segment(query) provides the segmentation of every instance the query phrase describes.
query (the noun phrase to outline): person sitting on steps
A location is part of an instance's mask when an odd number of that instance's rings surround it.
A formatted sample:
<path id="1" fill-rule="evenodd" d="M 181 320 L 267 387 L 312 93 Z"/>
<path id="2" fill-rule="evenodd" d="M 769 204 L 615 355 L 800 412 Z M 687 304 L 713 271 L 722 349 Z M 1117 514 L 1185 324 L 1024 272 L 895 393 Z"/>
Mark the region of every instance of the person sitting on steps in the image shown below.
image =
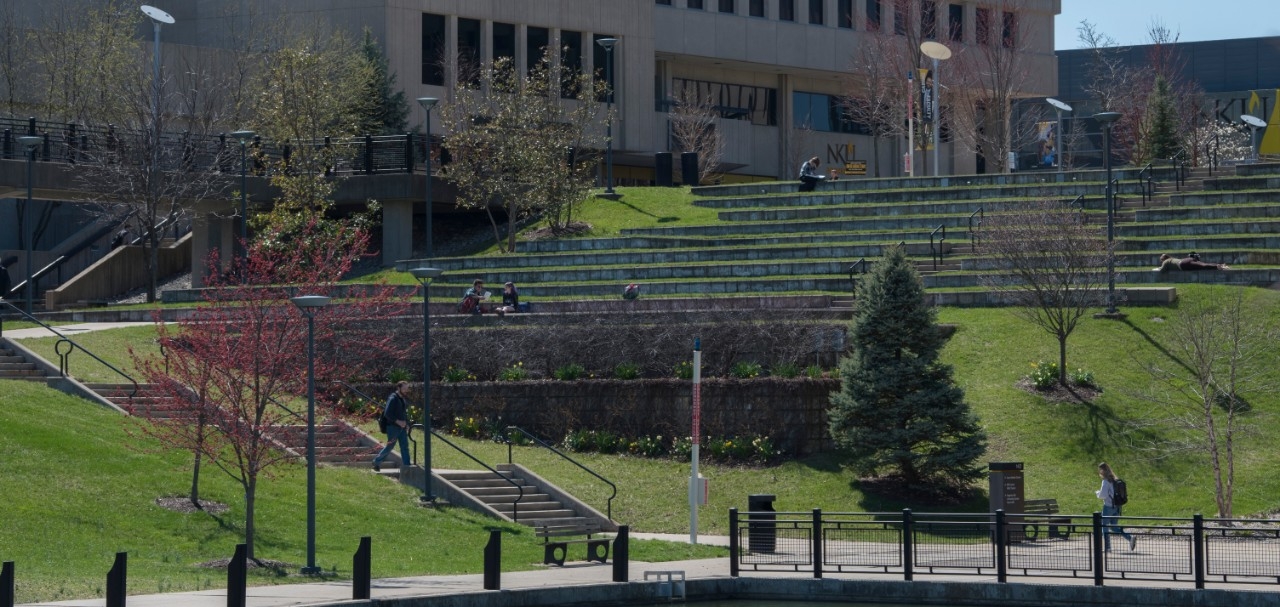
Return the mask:
<path id="1" fill-rule="evenodd" d="M 825 176 L 819 174 L 820 158 L 815 156 L 803 163 L 800 169 L 800 174 L 799 179 L 802 182 L 798 190 L 802 192 L 810 192 L 815 190 L 817 184 L 825 180 Z"/>

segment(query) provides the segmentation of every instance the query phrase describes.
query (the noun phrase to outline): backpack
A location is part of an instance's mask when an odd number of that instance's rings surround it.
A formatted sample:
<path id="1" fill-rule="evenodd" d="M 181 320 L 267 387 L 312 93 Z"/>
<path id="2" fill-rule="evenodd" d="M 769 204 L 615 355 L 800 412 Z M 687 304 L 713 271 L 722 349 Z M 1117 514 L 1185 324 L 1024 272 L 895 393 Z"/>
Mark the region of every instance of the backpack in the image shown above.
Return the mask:
<path id="1" fill-rule="evenodd" d="M 1112 501 L 1114 506 L 1122 506 L 1128 503 L 1127 487 L 1124 480 L 1117 478 L 1113 483 L 1113 496 Z"/>
<path id="2" fill-rule="evenodd" d="M 386 417 L 386 412 L 385 408 L 384 408 L 378 418 L 378 423 L 379 431 L 383 433 L 387 432 L 388 425 L 388 421 Z"/>
<path id="3" fill-rule="evenodd" d="M 639 294 L 638 285 L 633 283 L 626 286 L 623 293 L 623 298 L 628 300 L 632 300 L 637 299 Z"/>

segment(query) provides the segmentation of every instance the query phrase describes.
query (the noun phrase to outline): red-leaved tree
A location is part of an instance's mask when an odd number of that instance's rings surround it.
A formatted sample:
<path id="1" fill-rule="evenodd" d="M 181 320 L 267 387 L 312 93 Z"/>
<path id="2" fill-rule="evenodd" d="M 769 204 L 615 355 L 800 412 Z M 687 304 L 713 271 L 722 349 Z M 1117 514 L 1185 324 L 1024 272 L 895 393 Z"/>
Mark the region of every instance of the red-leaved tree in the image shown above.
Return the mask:
<path id="1" fill-rule="evenodd" d="M 333 296 L 330 305 L 314 313 L 316 386 L 335 380 L 370 376 L 369 362 L 395 358 L 391 332 L 374 330 L 375 321 L 407 313 L 408 301 L 385 284 L 361 287 L 336 285 L 368 246 L 368 233 L 338 225 L 312 222 L 287 242 L 265 237 L 249 248 L 248 260 L 221 275 L 216 252 L 208 261 L 211 272 L 204 303 L 175 325 L 157 324 L 165 356 L 134 357 L 145 378 L 175 404 L 179 414 L 154 414 L 150 408 L 140 412 L 152 422 L 143 429 L 167 447 L 191 451 L 197 459 L 191 498 L 198 504 L 199 461 L 207 461 L 239 483 L 244 491 L 247 557 L 254 558 L 255 501 L 258 484 L 277 465 L 291 458 L 278 441 L 288 426 L 305 424 L 307 373 L 308 320 L 289 299 L 300 294 Z"/>

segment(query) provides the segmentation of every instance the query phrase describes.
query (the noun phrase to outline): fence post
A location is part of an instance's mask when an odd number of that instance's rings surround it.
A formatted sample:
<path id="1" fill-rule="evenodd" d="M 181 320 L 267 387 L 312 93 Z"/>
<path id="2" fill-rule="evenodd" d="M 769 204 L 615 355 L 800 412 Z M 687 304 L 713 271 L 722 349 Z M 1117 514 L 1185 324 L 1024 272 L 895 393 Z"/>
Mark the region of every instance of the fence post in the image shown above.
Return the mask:
<path id="1" fill-rule="evenodd" d="M 1007 519 L 1003 509 L 997 509 L 995 515 L 995 538 L 997 577 L 998 583 L 1007 583 Z"/>
<path id="2" fill-rule="evenodd" d="M 373 139 L 370 133 L 364 136 L 364 172 L 370 175 L 374 173 L 374 169 L 373 160 L 374 156 L 373 151 Z"/>
<path id="3" fill-rule="evenodd" d="M 0 569 L 0 607 L 14 607 L 15 603 L 15 594 L 14 561 L 5 561 Z"/>
<path id="4" fill-rule="evenodd" d="M 107 576 L 106 607 L 125 607 L 127 592 L 127 552 L 117 552 L 113 566 Z"/>
<path id="5" fill-rule="evenodd" d="M 483 551 L 483 589 L 488 590 L 500 590 L 501 558 L 501 530 L 491 529 L 488 541 Z"/>
<path id="6" fill-rule="evenodd" d="M 629 525 L 620 525 L 613 543 L 613 581 L 621 583 L 629 580 Z"/>
<path id="7" fill-rule="evenodd" d="M 414 132 L 407 132 L 405 142 L 405 164 L 404 168 L 406 173 L 412 174 L 415 166 L 415 161 Z"/>
<path id="8" fill-rule="evenodd" d="M 227 607 L 245 607 L 247 593 L 246 550 L 246 544 L 237 544 L 231 561 L 228 566 L 227 575 L 228 585 L 227 583 L 226 601 Z"/>
<path id="9" fill-rule="evenodd" d="M 1094 567 L 1094 586 L 1102 586 L 1104 577 L 1103 548 L 1103 521 L 1101 512 L 1094 511 L 1092 519 L 1092 548 Z"/>
<path id="10" fill-rule="evenodd" d="M 812 549 L 814 568 L 814 578 L 819 579 L 823 577 L 823 538 L 822 512 L 820 508 L 814 508 L 812 512 Z"/>
<path id="11" fill-rule="evenodd" d="M 1196 589 L 1205 589 L 1205 574 L 1206 570 L 1205 555 L 1205 540 L 1204 519 L 1202 514 L 1197 513 L 1193 515 L 1193 566 L 1195 585 Z"/>
<path id="12" fill-rule="evenodd" d="M 369 599 L 371 595 L 371 536 L 363 536 L 360 541 L 358 549 L 353 558 L 353 580 L 352 584 L 353 600 Z"/>
<path id="13" fill-rule="evenodd" d="M 902 532 L 903 541 L 902 548 L 904 572 L 904 581 L 913 581 L 913 567 L 912 514 L 910 509 L 907 508 L 902 510 Z"/>
<path id="14" fill-rule="evenodd" d="M 730 576 L 735 578 L 739 576 L 739 555 L 740 551 L 738 526 L 739 522 L 739 514 L 737 508 L 729 508 L 729 539 L 730 561 Z"/>

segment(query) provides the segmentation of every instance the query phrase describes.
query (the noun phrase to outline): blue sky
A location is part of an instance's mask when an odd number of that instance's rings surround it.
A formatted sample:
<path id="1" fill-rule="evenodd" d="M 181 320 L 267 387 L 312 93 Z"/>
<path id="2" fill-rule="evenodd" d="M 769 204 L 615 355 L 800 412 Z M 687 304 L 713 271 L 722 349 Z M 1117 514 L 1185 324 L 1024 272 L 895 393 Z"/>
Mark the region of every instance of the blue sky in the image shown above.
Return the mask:
<path id="1" fill-rule="evenodd" d="M 1077 38 L 1077 29 L 1082 19 L 1096 25 L 1097 30 L 1110 36 L 1120 45 L 1148 44 L 1147 32 L 1153 20 L 1157 20 L 1172 32 L 1179 35 L 1180 42 L 1273 36 L 1280 36 L 1280 2 L 1271 0 L 1062 0 L 1062 9 L 1055 22 L 1055 48 L 1061 50 L 1081 48 Z"/>

